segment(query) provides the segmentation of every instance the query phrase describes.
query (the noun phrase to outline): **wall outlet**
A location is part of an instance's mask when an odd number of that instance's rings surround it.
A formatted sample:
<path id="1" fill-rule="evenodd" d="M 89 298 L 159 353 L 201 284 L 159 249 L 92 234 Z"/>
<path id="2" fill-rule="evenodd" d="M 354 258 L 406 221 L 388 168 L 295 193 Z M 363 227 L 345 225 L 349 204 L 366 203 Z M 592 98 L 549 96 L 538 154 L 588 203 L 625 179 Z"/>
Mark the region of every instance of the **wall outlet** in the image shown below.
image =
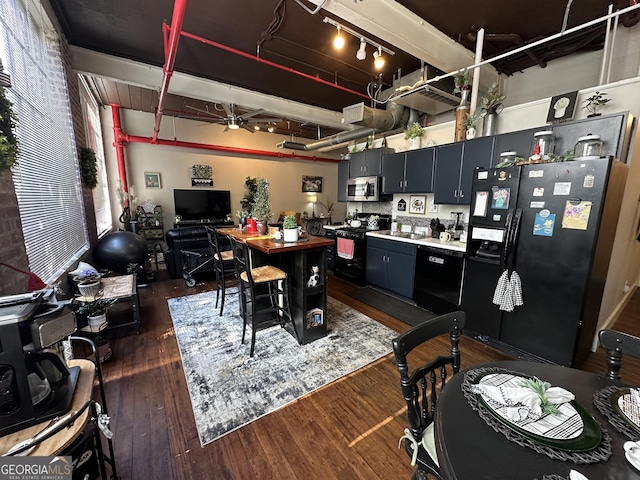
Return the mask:
<path id="1" fill-rule="evenodd" d="M 437 213 L 438 211 L 438 205 L 437 205 L 432 202 L 431 201 L 428 205 L 428 212 L 431 213 Z"/>

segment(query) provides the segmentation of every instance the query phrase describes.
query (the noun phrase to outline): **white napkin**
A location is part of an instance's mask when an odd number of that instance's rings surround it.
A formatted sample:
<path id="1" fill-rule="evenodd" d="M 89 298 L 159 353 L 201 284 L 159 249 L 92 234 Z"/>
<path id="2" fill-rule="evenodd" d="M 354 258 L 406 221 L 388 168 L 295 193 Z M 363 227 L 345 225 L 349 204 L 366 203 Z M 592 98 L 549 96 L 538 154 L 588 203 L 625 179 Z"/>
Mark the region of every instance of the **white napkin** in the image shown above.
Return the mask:
<path id="1" fill-rule="evenodd" d="M 589 480 L 588 478 L 579 472 L 575 470 L 571 470 L 569 474 L 569 479 L 572 480 Z"/>
<path id="2" fill-rule="evenodd" d="M 485 385 L 480 384 L 472 386 L 472 392 L 480 394 L 488 400 L 492 401 L 506 416 L 510 421 L 517 422 L 530 418 L 535 420 L 542 417 L 542 413 L 541 400 L 539 395 L 531 389 L 527 387 L 512 387 Z M 572 393 L 560 387 L 550 387 L 545 391 L 548 401 L 555 406 L 565 403 L 574 399 L 575 397 Z"/>

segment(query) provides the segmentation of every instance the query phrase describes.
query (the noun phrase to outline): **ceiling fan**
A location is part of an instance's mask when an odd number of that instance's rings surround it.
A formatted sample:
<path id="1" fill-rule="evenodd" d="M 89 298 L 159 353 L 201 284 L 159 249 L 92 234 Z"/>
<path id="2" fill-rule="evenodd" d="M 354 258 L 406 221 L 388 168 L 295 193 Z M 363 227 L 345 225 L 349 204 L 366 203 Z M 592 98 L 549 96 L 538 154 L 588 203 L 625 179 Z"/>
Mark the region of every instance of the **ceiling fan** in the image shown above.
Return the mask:
<path id="1" fill-rule="evenodd" d="M 215 110 L 225 114 L 223 115 L 208 110 L 208 108 L 205 110 L 189 105 L 184 105 L 187 108 L 201 113 L 205 115 L 198 118 L 207 118 L 218 124 L 226 125 L 225 131 L 243 128 L 253 133 L 256 131 L 250 124 L 255 125 L 262 123 L 267 124 L 281 122 L 282 118 L 252 118 L 264 112 L 263 108 L 240 114 L 236 113 L 236 105 L 232 104 L 227 105 L 222 103 L 214 106 Z M 220 105 L 222 108 L 217 107 Z"/>

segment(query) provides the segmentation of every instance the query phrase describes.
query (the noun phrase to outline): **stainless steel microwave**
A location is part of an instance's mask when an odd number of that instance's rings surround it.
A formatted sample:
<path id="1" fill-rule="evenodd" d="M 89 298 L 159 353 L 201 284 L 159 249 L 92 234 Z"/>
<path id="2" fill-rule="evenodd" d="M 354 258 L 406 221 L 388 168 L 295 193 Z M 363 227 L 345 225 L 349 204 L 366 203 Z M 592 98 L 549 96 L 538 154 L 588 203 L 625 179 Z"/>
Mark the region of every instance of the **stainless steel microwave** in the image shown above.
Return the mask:
<path id="1" fill-rule="evenodd" d="M 370 177 L 361 177 L 349 178 L 347 181 L 347 196 L 346 194 L 347 201 L 380 201 L 381 177 L 375 176 Z"/>

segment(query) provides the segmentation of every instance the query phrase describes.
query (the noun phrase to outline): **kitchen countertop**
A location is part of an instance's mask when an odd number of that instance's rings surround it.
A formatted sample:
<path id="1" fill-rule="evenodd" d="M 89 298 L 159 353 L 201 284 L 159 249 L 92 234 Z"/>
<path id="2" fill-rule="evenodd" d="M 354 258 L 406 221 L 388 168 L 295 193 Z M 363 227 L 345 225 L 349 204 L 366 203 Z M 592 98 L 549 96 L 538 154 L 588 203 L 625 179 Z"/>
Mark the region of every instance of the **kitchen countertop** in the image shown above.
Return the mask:
<path id="1" fill-rule="evenodd" d="M 466 252 L 467 245 L 465 242 L 455 241 L 441 241 L 438 239 L 425 236 L 418 236 L 415 238 L 409 238 L 396 234 L 392 234 L 390 230 L 380 230 L 374 231 L 367 232 L 367 236 L 382 238 L 390 240 L 398 241 L 420 245 L 430 246 L 432 247 L 463 252 Z M 408 235 L 408 232 L 403 232 L 403 235 Z"/>
<path id="2" fill-rule="evenodd" d="M 323 228 L 329 230 L 335 230 L 347 227 L 349 226 L 346 224 L 340 224 L 336 225 L 334 224 L 332 225 L 324 225 Z"/>

